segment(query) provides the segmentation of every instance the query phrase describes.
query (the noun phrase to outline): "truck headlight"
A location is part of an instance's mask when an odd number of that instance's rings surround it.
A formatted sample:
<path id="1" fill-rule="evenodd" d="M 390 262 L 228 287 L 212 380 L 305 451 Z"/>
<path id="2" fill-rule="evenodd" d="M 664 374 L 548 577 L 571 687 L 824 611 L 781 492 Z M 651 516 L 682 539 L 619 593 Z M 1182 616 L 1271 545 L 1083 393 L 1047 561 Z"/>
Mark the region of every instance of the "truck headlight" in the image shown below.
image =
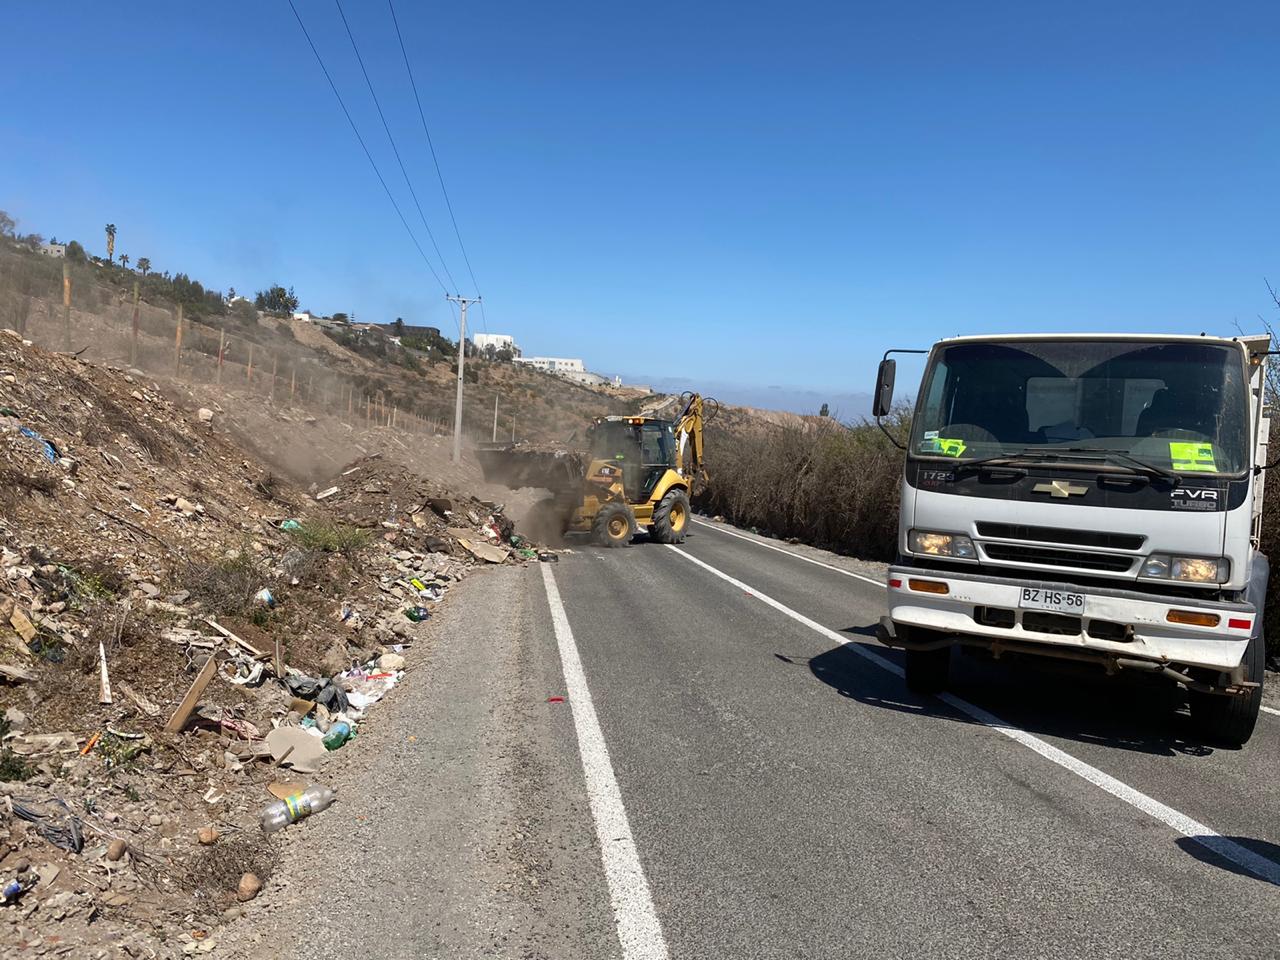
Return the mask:
<path id="1" fill-rule="evenodd" d="M 976 559 L 976 551 L 972 540 L 967 536 L 959 534 L 911 530 L 908 536 L 908 546 L 912 553 L 922 554 L 960 559 Z"/>
<path id="2" fill-rule="evenodd" d="M 1197 583 L 1225 583 L 1229 578 L 1230 564 L 1226 558 L 1205 558 L 1181 557 L 1162 554 L 1152 554 L 1142 565 L 1142 577 Z"/>

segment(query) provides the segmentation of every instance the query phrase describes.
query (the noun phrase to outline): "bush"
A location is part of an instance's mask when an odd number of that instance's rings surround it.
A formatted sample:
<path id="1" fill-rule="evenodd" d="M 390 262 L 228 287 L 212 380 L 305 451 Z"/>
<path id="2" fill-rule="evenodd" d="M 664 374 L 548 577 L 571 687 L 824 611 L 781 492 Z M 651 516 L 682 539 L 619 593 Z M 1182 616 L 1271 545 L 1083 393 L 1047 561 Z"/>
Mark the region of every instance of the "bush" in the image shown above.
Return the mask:
<path id="1" fill-rule="evenodd" d="M 306 550 L 339 553 L 351 559 L 372 541 L 372 535 L 370 531 L 346 524 L 322 520 L 311 520 L 302 522 L 287 532 Z"/>
<path id="2" fill-rule="evenodd" d="M 869 559 L 892 560 L 895 554 L 902 454 L 873 424 L 845 425 L 827 419 L 821 424 L 806 422 L 790 426 L 755 424 L 708 428 L 707 449 L 708 482 L 697 498 L 700 507 L 740 524 L 765 530 L 776 536 L 791 537 Z M 901 413 L 891 430 L 903 431 L 906 417 Z"/>

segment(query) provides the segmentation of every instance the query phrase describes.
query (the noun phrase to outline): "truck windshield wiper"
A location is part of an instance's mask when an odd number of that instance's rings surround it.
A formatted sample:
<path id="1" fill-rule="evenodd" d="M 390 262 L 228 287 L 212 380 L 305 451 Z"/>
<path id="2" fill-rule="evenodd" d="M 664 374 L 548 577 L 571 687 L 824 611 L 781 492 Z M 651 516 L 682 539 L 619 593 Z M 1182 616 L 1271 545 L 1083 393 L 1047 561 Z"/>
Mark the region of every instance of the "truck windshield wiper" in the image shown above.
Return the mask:
<path id="1" fill-rule="evenodd" d="M 1051 448 L 1028 449 L 1017 455 L 1018 458 L 1034 458 L 1041 459 L 1052 458 L 1059 454 L 1069 454 L 1081 459 L 1096 459 L 1118 461 L 1145 475 L 1166 480 L 1176 485 L 1180 483 L 1181 477 L 1177 473 L 1131 455 L 1125 452 L 1106 448 L 1050 447 Z"/>
<path id="2" fill-rule="evenodd" d="M 1090 447 L 1067 447 L 1063 453 L 1101 453 L 1103 458 L 1112 457 L 1149 476 L 1155 476 L 1174 484 L 1179 483 L 1181 477 L 1173 471 L 1159 466 L 1135 456 L 1131 453 L 1103 447 L 1098 448 Z"/>

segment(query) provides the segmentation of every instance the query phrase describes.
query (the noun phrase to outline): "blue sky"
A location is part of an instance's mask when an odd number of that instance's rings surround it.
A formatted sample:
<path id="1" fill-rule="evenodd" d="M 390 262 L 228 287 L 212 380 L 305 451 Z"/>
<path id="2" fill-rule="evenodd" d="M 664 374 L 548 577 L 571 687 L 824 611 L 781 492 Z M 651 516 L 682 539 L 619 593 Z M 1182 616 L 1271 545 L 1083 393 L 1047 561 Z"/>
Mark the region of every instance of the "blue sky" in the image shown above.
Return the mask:
<path id="1" fill-rule="evenodd" d="M 397 7 L 441 163 L 487 308 L 478 326 L 514 334 L 529 352 L 583 357 L 596 370 L 842 394 L 866 390 L 885 347 L 925 345 L 938 336 L 996 330 L 1135 329 L 1229 333 L 1275 314 L 1262 279 L 1280 280 L 1280 60 L 1280 6 L 1273 3 L 978 4 L 726 3 L 400 3 Z M 6 5 L 6 65 L 0 80 L 0 204 L 30 229 L 103 247 L 102 224 L 119 226 L 117 249 L 224 289 L 292 283 L 309 309 L 453 326 L 441 290 L 417 257 L 348 128 L 284 0 L 248 4 Z M 469 288 L 439 192 L 385 2 L 346 0 L 345 9 L 452 276 Z M 402 208 L 430 251 L 332 2 L 296 2 Z"/>

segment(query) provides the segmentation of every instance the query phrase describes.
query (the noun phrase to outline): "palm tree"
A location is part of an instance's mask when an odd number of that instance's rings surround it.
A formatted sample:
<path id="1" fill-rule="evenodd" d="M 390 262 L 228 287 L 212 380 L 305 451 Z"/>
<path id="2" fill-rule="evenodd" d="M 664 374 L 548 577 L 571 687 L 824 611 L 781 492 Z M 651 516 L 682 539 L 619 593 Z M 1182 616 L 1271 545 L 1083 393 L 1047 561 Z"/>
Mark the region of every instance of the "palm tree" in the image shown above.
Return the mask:
<path id="1" fill-rule="evenodd" d="M 121 261 L 121 265 L 127 269 L 130 258 L 128 254 L 122 254 Z"/>
<path id="2" fill-rule="evenodd" d="M 151 267 L 151 263 L 148 257 L 143 257 L 138 259 L 137 263 L 137 267 L 144 277 L 147 275 Z"/>
<path id="3" fill-rule="evenodd" d="M 117 232 L 116 226 L 112 223 L 108 223 L 105 227 L 108 255 L 109 262 L 113 262 L 115 237 Z"/>

